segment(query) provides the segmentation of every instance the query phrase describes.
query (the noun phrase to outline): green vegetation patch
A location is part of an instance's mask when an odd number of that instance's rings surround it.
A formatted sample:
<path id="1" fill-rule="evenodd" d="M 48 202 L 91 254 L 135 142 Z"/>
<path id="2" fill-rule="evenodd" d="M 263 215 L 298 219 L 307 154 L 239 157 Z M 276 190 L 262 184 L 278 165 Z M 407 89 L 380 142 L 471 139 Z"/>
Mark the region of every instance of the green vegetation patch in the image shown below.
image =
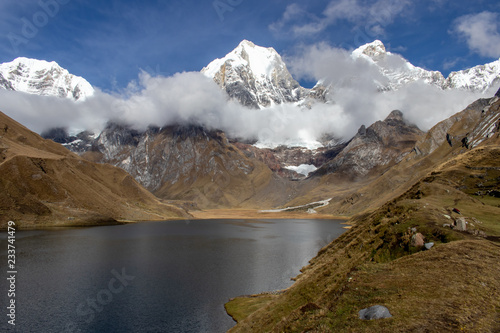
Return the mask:
<path id="1" fill-rule="evenodd" d="M 232 299 L 227 303 L 225 305 L 226 312 L 237 322 L 241 321 L 257 310 L 266 305 L 276 296 L 270 295 L 259 295 L 257 296 L 245 296 L 239 297 Z"/>

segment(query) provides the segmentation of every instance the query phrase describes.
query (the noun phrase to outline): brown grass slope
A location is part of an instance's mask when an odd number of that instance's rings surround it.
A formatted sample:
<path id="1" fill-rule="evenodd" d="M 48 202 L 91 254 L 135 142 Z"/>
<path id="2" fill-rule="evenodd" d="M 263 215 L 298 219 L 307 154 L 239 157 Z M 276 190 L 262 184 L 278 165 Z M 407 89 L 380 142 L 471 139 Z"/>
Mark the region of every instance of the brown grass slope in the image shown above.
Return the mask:
<path id="1" fill-rule="evenodd" d="M 109 165 L 91 163 L 72 153 L 60 145 L 49 140 L 45 140 L 0 112 L 0 228 L 5 228 L 8 220 L 15 220 L 18 227 L 68 226 L 110 223 L 120 220 L 160 220 L 185 217 L 189 215 L 181 208 L 163 203 L 137 183 L 133 178 L 121 169 Z"/>
<path id="2" fill-rule="evenodd" d="M 446 163 L 417 183 L 405 193 L 371 213 L 353 218 L 354 227 L 321 251 L 303 271 L 293 286 L 282 295 L 264 299 L 257 311 L 250 313 L 232 331 L 263 332 L 379 332 L 383 331 L 408 332 L 455 331 L 460 330 L 494 332 L 500 328 L 500 268 L 500 245 L 497 240 L 500 235 L 500 199 L 493 197 L 483 201 L 464 192 L 459 188 L 473 190 L 467 183 L 480 170 L 492 171 L 498 163 L 500 147 L 490 146 L 475 149 Z M 387 305 L 394 318 L 368 322 L 357 319 L 358 311 L 374 304 Z M 445 214 L 453 219 L 461 216 L 451 211 L 458 206 L 468 223 L 468 232 L 457 231 L 443 225 L 452 221 Z M 412 227 L 428 241 L 437 244 L 428 252 L 411 245 Z M 237 299 L 226 306 L 241 312 L 248 305 L 237 303 L 246 299 Z M 490 173 L 483 180 L 498 179 L 498 174 Z M 476 235 L 486 234 L 488 239 Z"/>
<path id="3" fill-rule="evenodd" d="M 320 178 L 315 177 L 306 181 L 301 197 L 295 200 L 294 204 L 299 200 L 312 201 L 332 197 L 331 205 L 319 210 L 320 213 L 351 216 L 355 214 L 372 210 L 406 191 L 417 181 L 443 162 L 467 151 L 469 149 L 462 146 L 462 140 L 477 127 L 482 127 L 481 120 L 485 118 L 483 111 L 485 107 L 489 107 L 489 103 L 495 101 L 490 108 L 492 113 L 500 113 L 498 109 L 500 101 L 493 99 L 484 99 L 473 103 L 464 110 L 439 123 L 426 133 L 422 135 L 416 144 L 402 154 L 399 163 L 386 167 L 382 166 L 373 170 L 371 175 L 365 178 L 347 182 L 344 177 L 335 173 L 326 175 Z M 447 138 L 452 144 L 448 143 Z"/>
<path id="4" fill-rule="evenodd" d="M 226 305 L 228 312 L 240 320 L 233 332 L 425 332 L 447 331 L 500 332 L 500 243 L 500 198 L 495 196 L 500 187 L 500 133 L 494 125 L 479 145 L 472 150 L 462 145 L 463 138 L 482 129 L 490 113 L 499 112 L 500 101 L 491 100 L 482 106 L 474 105 L 427 134 L 427 140 L 422 140 L 407 158 L 370 184 L 366 186 L 357 202 L 344 203 L 366 212 L 351 218 L 353 228 L 326 247 L 304 269 L 293 286 L 280 295 L 235 299 Z M 367 321 L 358 319 L 359 310 L 375 304 L 386 305 L 394 316 L 390 319 Z M 424 251 L 411 242 L 417 233 L 436 245 L 430 250 Z M 462 216 L 467 222 L 467 231 L 459 231 L 448 226 Z M 378 208 L 373 209 L 364 196 L 376 201 Z M 431 136 L 435 142 L 432 147 L 429 143 Z M 454 207 L 461 211 L 460 215 L 454 212 Z M 380 202 L 392 194 L 385 203 Z M 488 109 L 482 112 L 487 103 Z"/>

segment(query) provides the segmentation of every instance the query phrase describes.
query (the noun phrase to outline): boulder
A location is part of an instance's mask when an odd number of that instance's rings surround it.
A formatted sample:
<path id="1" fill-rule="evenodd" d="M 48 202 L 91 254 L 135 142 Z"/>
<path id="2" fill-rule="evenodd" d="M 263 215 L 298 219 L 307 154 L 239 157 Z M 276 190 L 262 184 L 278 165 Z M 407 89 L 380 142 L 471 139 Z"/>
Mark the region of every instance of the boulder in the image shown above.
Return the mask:
<path id="1" fill-rule="evenodd" d="M 385 306 L 377 305 L 371 307 L 363 309 L 359 311 L 359 319 L 366 320 L 381 319 L 393 317 Z"/>
<path id="2" fill-rule="evenodd" d="M 434 243 L 432 242 L 428 242 L 430 243 L 426 243 L 425 242 L 424 247 L 426 250 L 430 250 L 434 245 Z"/>
<path id="3" fill-rule="evenodd" d="M 423 247 L 424 245 L 424 237 L 421 233 L 417 233 L 412 236 L 410 245 L 416 247 Z"/>
<path id="4" fill-rule="evenodd" d="M 461 218 L 457 218 L 455 222 L 455 230 L 461 231 L 465 231 L 467 230 L 466 221 L 464 217 L 459 217 Z"/>

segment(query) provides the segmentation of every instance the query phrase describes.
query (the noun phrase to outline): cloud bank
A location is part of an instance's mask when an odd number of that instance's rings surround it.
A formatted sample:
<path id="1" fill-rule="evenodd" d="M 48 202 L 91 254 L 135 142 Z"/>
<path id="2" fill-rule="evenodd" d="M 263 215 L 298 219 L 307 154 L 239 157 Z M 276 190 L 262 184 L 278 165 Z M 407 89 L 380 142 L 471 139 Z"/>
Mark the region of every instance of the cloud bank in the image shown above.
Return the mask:
<path id="1" fill-rule="evenodd" d="M 167 77 L 154 77 L 144 72 L 140 74 L 138 80 L 130 83 L 127 89 L 119 94 L 109 94 L 99 91 L 85 101 L 79 102 L 53 97 L 45 97 L 4 90 L 0 90 L 0 110 L 29 128 L 39 133 L 54 127 L 63 127 L 74 133 L 84 130 L 90 130 L 98 133 L 110 121 L 129 125 L 138 130 L 144 130 L 151 125 L 161 127 L 176 124 L 194 124 L 225 131 L 231 137 L 258 140 L 261 146 L 275 146 L 279 144 L 298 145 L 314 148 L 319 146 L 317 141 L 324 134 L 350 139 L 361 125 L 369 125 L 378 120 L 383 120 L 392 110 L 400 109 L 407 119 L 426 131 L 438 122 L 460 111 L 477 98 L 494 96 L 495 90 L 482 94 L 462 91 L 446 90 L 420 82 L 411 83 L 396 91 L 379 93 L 377 83 L 384 83 L 385 77 L 381 75 L 376 67 L 363 59 L 354 59 L 344 50 L 333 48 L 325 44 L 318 44 L 305 48 L 287 61 L 296 79 L 319 80 L 332 87 L 327 103 L 315 103 L 310 110 L 286 104 L 262 110 L 248 109 L 233 101 L 210 79 L 198 72 L 186 72 Z M 401 66 L 405 62 L 398 54 L 387 58 L 387 66 Z"/>
<path id="2" fill-rule="evenodd" d="M 367 126 L 378 120 L 382 120 L 393 110 L 397 109 L 403 112 L 407 120 L 417 125 L 423 130 L 428 130 L 437 123 L 464 109 L 468 105 L 479 98 L 492 97 L 498 87 L 494 87 L 489 91 L 482 93 L 460 90 L 443 90 L 436 86 L 417 81 L 405 85 L 397 90 L 382 93 L 378 90 L 379 85 L 384 86 L 387 82 L 387 78 L 380 73 L 376 66 L 363 59 L 351 57 L 350 53 L 345 50 L 332 47 L 324 43 L 304 47 L 298 51 L 298 55 L 286 60 L 293 75 L 299 79 L 316 80 L 332 87 L 329 99 L 339 108 L 344 120 L 344 133 L 354 133 L 361 123 Z M 386 55 L 384 61 L 384 67 L 395 71 L 406 66 L 406 61 L 400 56 L 396 54 Z"/>

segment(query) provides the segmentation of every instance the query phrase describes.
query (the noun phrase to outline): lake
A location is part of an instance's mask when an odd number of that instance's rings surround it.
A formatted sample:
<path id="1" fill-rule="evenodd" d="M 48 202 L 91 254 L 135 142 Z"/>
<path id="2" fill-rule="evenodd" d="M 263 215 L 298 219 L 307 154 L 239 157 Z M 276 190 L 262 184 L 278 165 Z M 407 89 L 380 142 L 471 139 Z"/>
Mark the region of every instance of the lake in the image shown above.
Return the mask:
<path id="1" fill-rule="evenodd" d="M 283 289 L 292 285 L 291 278 L 299 274 L 299 270 L 324 246 L 344 232 L 340 221 L 332 220 L 193 220 L 185 221 L 150 222 L 125 225 L 56 230 L 18 231 L 15 236 L 17 273 L 16 290 L 16 329 L 7 324 L 7 278 L 0 279 L 1 320 L 0 325 L 1 331 L 7 327 L 9 332 L 223 332 L 236 324 L 225 312 L 224 303 L 236 296 Z M 3 276 L 7 275 L 7 240 L 5 230 L 0 238 L 0 259 Z"/>

